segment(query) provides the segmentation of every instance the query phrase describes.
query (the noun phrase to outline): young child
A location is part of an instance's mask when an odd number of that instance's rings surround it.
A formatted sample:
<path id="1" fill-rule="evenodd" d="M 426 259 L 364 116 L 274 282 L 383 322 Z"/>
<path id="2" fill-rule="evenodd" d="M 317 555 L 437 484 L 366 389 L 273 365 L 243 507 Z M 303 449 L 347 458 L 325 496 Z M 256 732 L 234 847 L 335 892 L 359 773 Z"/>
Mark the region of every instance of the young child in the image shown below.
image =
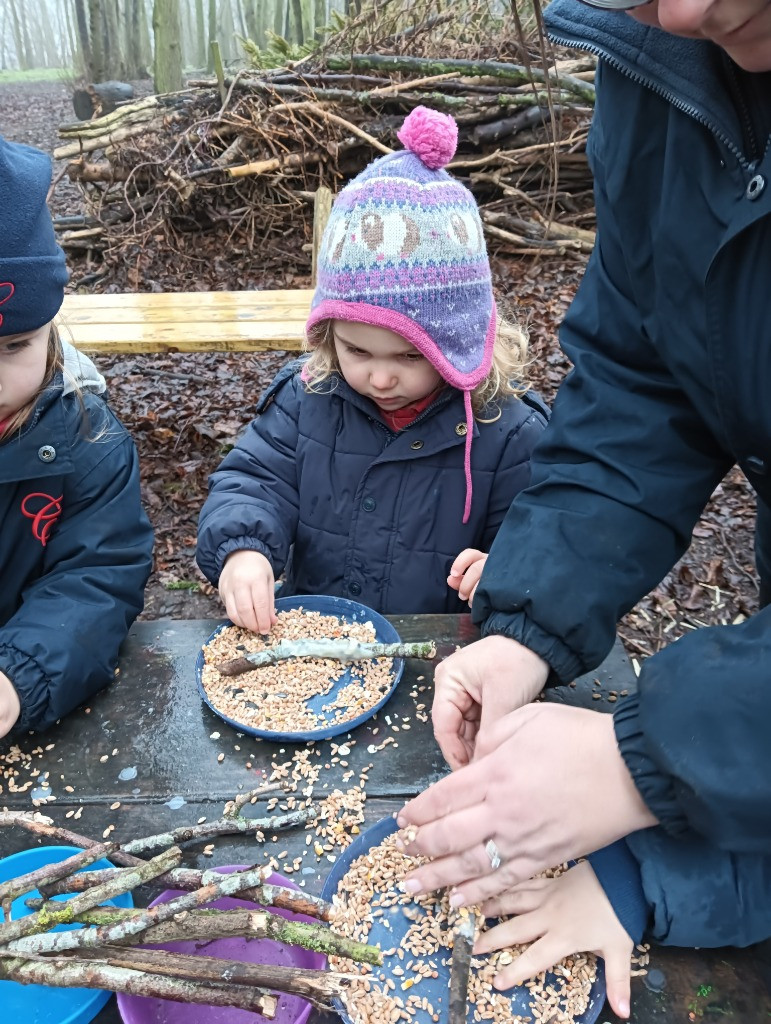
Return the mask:
<path id="1" fill-rule="evenodd" d="M 320 248 L 318 282 L 306 331 L 310 357 L 286 366 L 257 405 L 259 414 L 213 476 L 200 519 L 197 560 L 204 573 L 218 587 L 229 617 L 238 625 L 266 634 L 274 620 L 274 578 L 284 573 L 282 594 L 313 593 L 351 597 L 383 613 L 460 612 L 465 606 L 448 585 L 448 573 L 461 551 L 466 571 L 482 562 L 513 498 L 529 481 L 531 452 L 547 420 L 544 405 L 521 384 L 526 338 L 497 316 L 480 217 L 471 193 L 442 169 L 456 151 L 457 127 L 450 117 L 420 106 L 408 116 L 398 136 L 407 149 L 377 159 L 342 190 L 335 203 Z"/>
<path id="2" fill-rule="evenodd" d="M 771 857 L 753 853 L 736 854 L 722 850 L 696 835 L 672 837 L 660 826 L 636 832 L 595 853 L 556 878 L 538 878 L 519 884 L 482 907 L 486 916 L 516 915 L 480 936 L 474 949 L 478 955 L 525 942 L 533 945 L 500 972 L 493 982 L 501 990 L 520 984 L 575 952 L 590 951 L 604 957 L 608 1001 L 616 1014 L 625 1019 L 630 1013 L 630 958 L 636 944 L 647 937 L 663 945 L 703 948 L 751 945 L 771 937 L 771 923 L 767 911 L 771 894 Z"/>
<path id="3" fill-rule="evenodd" d="M 12 729 L 44 729 L 113 679 L 119 646 L 143 604 L 143 590 L 151 568 L 152 532 L 140 504 L 138 462 L 132 441 L 99 396 L 106 384 L 90 361 L 62 342 L 51 322 L 61 306 L 67 275 L 63 253 L 56 243 L 45 199 L 51 179 L 51 163 L 42 152 L 0 139 L 0 196 L 4 197 L 0 248 L 0 580 L 0 738 Z"/>

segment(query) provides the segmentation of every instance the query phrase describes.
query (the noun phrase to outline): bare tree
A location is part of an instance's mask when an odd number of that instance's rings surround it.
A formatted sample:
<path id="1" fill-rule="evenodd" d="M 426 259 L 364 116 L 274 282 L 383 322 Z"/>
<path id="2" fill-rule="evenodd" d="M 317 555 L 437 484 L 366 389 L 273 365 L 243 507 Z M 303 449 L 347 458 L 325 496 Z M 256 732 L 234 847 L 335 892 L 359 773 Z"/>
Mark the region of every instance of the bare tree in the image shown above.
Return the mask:
<path id="1" fill-rule="evenodd" d="M 154 0 L 153 13 L 154 47 L 155 56 L 154 65 L 154 84 L 156 92 L 171 92 L 181 89 L 183 84 L 182 67 L 182 59 L 180 43 L 180 21 L 179 0 Z"/>

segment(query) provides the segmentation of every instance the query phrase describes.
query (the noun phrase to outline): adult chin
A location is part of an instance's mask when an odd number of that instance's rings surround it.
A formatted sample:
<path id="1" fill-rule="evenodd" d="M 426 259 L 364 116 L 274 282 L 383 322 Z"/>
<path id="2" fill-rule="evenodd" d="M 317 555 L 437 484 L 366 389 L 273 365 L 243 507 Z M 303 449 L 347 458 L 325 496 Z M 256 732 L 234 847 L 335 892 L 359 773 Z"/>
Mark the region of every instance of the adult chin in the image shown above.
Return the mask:
<path id="1" fill-rule="evenodd" d="M 726 51 L 737 65 L 748 72 L 762 72 L 771 70 L 771 3 L 762 11 L 750 19 L 747 23 L 728 35 L 721 37 L 711 35 L 707 29 L 700 31 L 697 26 L 686 24 L 679 20 L 675 23 L 671 21 L 672 10 L 677 18 L 679 9 L 672 6 L 660 11 L 660 0 L 656 0 L 652 3 L 628 12 L 629 16 L 643 24 L 659 28 L 672 34 L 690 38 L 704 38 L 709 39 Z"/>

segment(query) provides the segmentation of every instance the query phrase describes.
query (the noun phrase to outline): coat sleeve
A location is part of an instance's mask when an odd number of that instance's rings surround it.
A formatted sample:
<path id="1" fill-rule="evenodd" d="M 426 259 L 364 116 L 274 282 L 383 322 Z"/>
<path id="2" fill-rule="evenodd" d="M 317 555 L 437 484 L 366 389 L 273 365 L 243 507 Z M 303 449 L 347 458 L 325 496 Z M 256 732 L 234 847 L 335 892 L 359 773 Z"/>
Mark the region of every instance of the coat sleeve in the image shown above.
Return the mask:
<path id="1" fill-rule="evenodd" d="M 197 561 L 204 574 L 216 586 L 226 557 L 234 551 L 244 549 L 259 551 L 270 560 L 276 578 L 283 572 L 294 538 L 298 519 L 299 501 L 296 459 L 299 406 L 297 388 L 301 386 L 296 375 L 279 389 L 210 478 L 208 496 L 200 514 L 198 534 Z"/>
<path id="2" fill-rule="evenodd" d="M 87 398 L 95 436 L 76 440 L 76 470 L 65 479 L 62 515 L 45 547 L 44 573 L 24 589 L 21 606 L 0 630 L 0 668 L 11 680 L 19 695 L 22 710 L 17 729 L 44 729 L 112 681 L 120 647 L 143 604 L 144 588 L 152 567 L 153 533 L 141 505 L 138 458 L 132 439 L 97 398 Z"/>
<path id="3" fill-rule="evenodd" d="M 543 657 L 553 669 L 552 682 L 567 681 L 597 666 L 612 647 L 617 620 L 658 583 L 687 548 L 693 528 L 709 496 L 732 462 L 678 385 L 645 333 L 625 264 L 624 249 L 603 189 L 602 160 L 594 157 L 599 237 L 583 280 L 561 330 L 561 344 L 574 365 L 557 394 L 550 423 L 533 456 L 530 487 L 515 500 L 498 533 L 474 600 L 473 615 L 485 634 L 503 634 L 520 641 Z"/>
<path id="4" fill-rule="evenodd" d="M 534 447 L 540 438 L 546 425 L 548 417 L 548 408 L 535 398 L 525 400 L 515 400 L 521 409 L 521 417 L 514 428 L 510 430 L 501 449 L 502 455 L 494 477 L 489 499 L 482 548 L 488 553 L 514 497 L 527 487 L 530 480 L 531 462 Z"/>
<path id="5" fill-rule="evenodd" d="M 771 855 L 729 853 L 698 837 L 674 838 L 658 827 L 629 835 L 625 841 L 637 863 L 649 913 L 648 934 L 658 942 L 667 945 L 694 947 L 747 946 L 771 937 Z"/>

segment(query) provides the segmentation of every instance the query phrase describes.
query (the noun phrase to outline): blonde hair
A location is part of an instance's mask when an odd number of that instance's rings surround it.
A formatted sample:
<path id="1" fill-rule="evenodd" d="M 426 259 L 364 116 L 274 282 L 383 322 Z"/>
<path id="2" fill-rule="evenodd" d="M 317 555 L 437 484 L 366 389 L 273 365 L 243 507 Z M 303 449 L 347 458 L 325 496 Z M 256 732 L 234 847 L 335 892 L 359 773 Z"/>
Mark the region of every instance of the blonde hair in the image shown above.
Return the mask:
<path id="1" fill-rule="evenodd" d="M 487 375 L 471 392 L 471 402 L 475 420 L 485 423 L 496 421 L 501 415 L 500 403 L 511 397 L 519 397 L 528 391 L 530 386 L 525 375 L 527 363 L 528 336 L 524 329 L 498 314 L 497 325 L 491 367 Z M 316 324 L 306 336 L 304 347 L 311 355 L 303 367 L 303 381 L 308 392 L 327 393 L 330 389 L 326 384 L 336 375 L 342 376 L 336 354 L 332 324 L 333 320 L 323 320 Z"/>
<path id="2" fill-rule="evenodd" d="M 54 379 L 56 373 L 64 368 L 64 356 L 60 336 L 56 327 L 52 322 L 50 326 L 47 349 L 45 374 L 39 388 L 26 404 L 10 417 L 5 427 L 0 433 L 0 443 L 22 429 L 29 419 L 33 412 L 41 395 Z"/>

